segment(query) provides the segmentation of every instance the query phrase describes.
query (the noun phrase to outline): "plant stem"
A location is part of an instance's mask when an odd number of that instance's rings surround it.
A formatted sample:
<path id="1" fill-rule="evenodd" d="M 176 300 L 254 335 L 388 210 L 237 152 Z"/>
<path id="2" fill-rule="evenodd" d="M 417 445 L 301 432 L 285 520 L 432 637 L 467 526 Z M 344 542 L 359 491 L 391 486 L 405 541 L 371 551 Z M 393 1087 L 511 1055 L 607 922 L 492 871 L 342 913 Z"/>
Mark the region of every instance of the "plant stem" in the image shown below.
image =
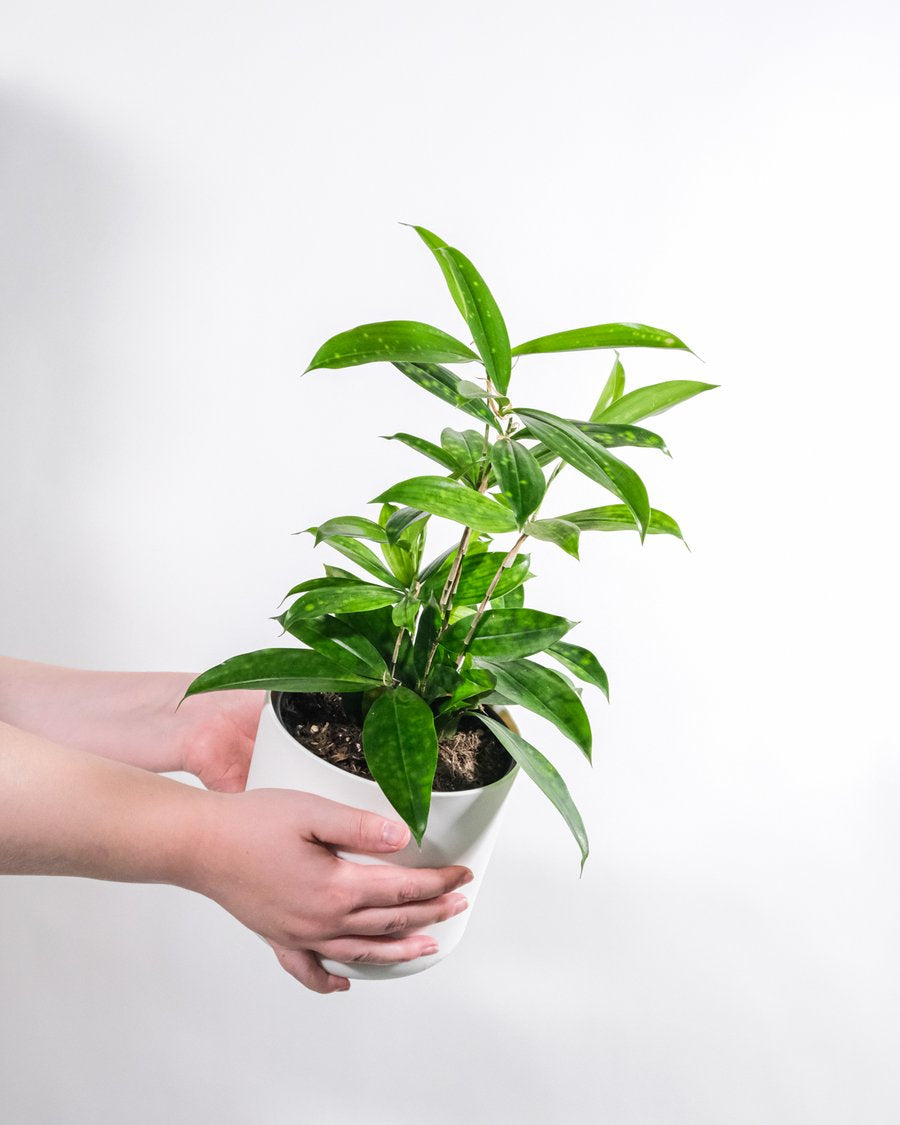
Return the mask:
<path id="1" fill-rule="evenodd" d="M 479 623 L 485 612 L 493 594 L 502 576 L 503 571 L 511 565 L 528 536 L 524 531 L 502 561 L 489 586 L 482 601 L 472 619 L 470 627 L 463 644 L 463 648 L 459 655 L 456 668 L 460 668 L 465 657 L 467 649 L 473 637 Z"/>

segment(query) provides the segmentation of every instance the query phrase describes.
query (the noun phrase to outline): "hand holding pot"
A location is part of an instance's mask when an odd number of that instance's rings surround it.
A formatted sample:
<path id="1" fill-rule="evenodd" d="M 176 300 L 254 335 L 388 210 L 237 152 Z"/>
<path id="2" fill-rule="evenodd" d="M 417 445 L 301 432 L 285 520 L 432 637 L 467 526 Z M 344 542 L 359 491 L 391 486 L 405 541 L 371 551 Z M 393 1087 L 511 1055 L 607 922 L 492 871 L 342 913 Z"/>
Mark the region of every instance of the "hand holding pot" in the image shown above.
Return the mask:
<path id="1" fill-rule="evenodd" d="M 324 993 L 348 989 L 348 979 L 324 971 L 316 955 L 344 962 L 384 964 L 408 961 L 437 951 L 434 939 L 413 932 L 456 915 L 468 906 L 463 895 L 450 893 L 472 879 L 470 870 L 461 866 L 414 869 L 392 865 L 361 865 L 338 858 L 332 848 L 372 855 L 397 853 L 409 842 L 409 830 L 401 823 L 310 794 L 277 789 L 262 789 L 240 794 L 209 796 L 203 846 L 191 887 L 213 899 L 271 944 L 284 968 L 308 988 Z"/>

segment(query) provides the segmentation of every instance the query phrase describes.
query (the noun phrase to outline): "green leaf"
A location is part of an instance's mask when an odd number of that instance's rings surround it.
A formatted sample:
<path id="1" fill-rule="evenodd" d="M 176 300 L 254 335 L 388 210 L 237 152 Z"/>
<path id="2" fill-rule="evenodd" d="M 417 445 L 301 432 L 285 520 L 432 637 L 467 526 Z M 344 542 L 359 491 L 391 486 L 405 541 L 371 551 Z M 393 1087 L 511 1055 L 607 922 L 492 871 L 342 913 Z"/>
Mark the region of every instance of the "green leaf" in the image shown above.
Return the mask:
<path id="1" fill-rule="evenodd" d="M 468 649 L 471 655 L 493 660 L 511 660 L 538 653 L 557 641 L 577 623 L 564 618 L 538 611 L 522 609 L 486 610 L 480 621 Z M 441 639 L 441 644 L 454 654 L 462 651 L 472 622 L 466 618 L 457 622 L 448 629 Z"/>
<path id="2" fill-rule="evenodd" d="M 576 676 L 582 680 L 599 688 L 609 700 L 609 687 L 607 675 L 594 654 L 585 648 L 565 642 L 558 642 L 548 648 L 547 652 L 551 655 Z"/>
<path id="3" fill-rule="evenodd" d="M 380 685 L 380 679 L 351 673 L 322 654 L 308 649 L 270 648 L 233 657 L 202 673 L 191 682 L 183 698 L 203 692 L 240 689 L 300 692 L 340 691 L 361 691 Z"/>
<path id="4" fill-rule="evenodd" d="M 290 633 L 309 647 L 327 657 L 336 665 L 348 671 L 381 679 L 387 670 L 387 666 L 382 656 L 370 641 L 350 626 L 334 617 L 326 616 L 319 618 L 299 618 L 291 622 Z M 287 616 L 285 612 L 277 619 L 283 624 Z"/>
<path id="5" fill-rule="evenodd" d="M 601 392 L 593 411 L 590 416 L 590 421 L 595 421 L 604 409 L 621 397 L 624 392 L 625 382 L 625 371 L 617 352 L 612 370 Z"/>
<path id="6" fill-rule="evenodd" d="M 491 606 L 496 609 L 521 609 L 524 605 L 524 588 L 520 585 L 499 596 L 495 595 L 491 600 Z"/>
<path id="7" fill-rule="evenodd" d="M 409 633 L 413 631 L 420 604 L 418 599 L 407 593 L 394 605 L 392 613 L 392 623 L 399 628 L 405 628 Z"/>
<path id="8" fill-rule="evenodd" d="M 285 614 L 284 628 L 290 631 L 293 624 L 299 619 L 320 617 L 330 613 L 353 613 L 375 609 L 394 604 L 399 601 L 402 595 L 400 591 L 366 583 L 347 583 L 343 585 L 314 590 L 304 594 L 295 601 Z"/>
<path id="9" fill-rule="evenodd" d="M 640 477 L 628 466 L 585 435 L 569 422 L 540 410 L 527 408 L 516 411 L 540 440 L 568 463 L 624 501 L 635 516 L 643 540 L 649 518 L 650 507 L 646 489 Z"/>
<path id="10" fill-rule="evenodd" d="M 531 536 L 537 539 L 553 543 L 575 558 L 579 558 L 578 552 L 580 529 L 573 523 L 561 518 L 547 518 L 526 523 L 524 531 Z"/>
<path id="11" fill-rule="evenodd" d="M 580 849 L 582 872 L 589 853 L 589 842 L 583 821 L 561 776 L 552 764 L 534 747 L 502 723 L 484 714 L 477 714 L 478 718 L 495 736 L 529 777 L 533 780 L 561 814 L 569 827 Z"/>
<path id="12" fill-rule="evenodd" d="M 388 606 L 377 609 L 348 615 L 337 615 L 339 620 L 368 639 L 387 663 L 391 658 L 396 638 L 397 631 L 392 622 L 392 607 Z"/>
<path id="13" fill-rule="evenodd" d="M 401 224 L 411 226 L 417 233 L 425 244 L 432 252 L 443 274 L 452 298 L 460 313 L 465 317 L 466 313 L 465 300 L 456 277 L 456 274 L 451 265 L 438 251 L 448 246 L 444 240 L 426 228 L 412 224 Z"/>
<path id="14" fill-rule="evenodd" d="M 661 413 L 682 402 L 708 390 L 716 389 L 717 385 L 700 382 L 683 380 L 673 380 L 636 389 L 623 396 L 604 410 L 597 420 L 607 423 L 623 423 L 628 424 Z"/>
<path id="15" fill-rule="evenodd" d="M 462 380 L 452 372 L 438 364 L 412 363 L 395 363 L 394 366 L 417 385 L 428 391 L 446 403 L 460 409 L 471 416 L 499 431 L 501 430 L 500 424 L 486 404 L 478 399 L 468 397 L 457 390 Z"/>
<path id="16" fill-rule="evenodd" d="M 357 576 L 349 574 L 345 577 L 337 576 L 327 576 L 306 580 L 292 587 L 283 598 L 282 602 L 289 597 L 312 590 L 339 587 L 343 587 L 350 583 L 362 583 L 362 579 Z"/>
<path id="17" fill-rule="evenodd" d="M 505 552 L 487 552 L 480 554 L 467 554 L 462 563 L 459 582 L 453 601 L 455 605 L 476 605 L 481 602 L 490 584 L 506 557 Z M 519 554 L 509 567 L 505 567 L 495 590 L 495 597 L 500 597 L 521 585 L 529 576 L 530 556 Z M 426 581 L 425 589 L 436 595 L 440 594 L 448 576 L 451 564 L 449 560 Z"/>
<path id="18" fill-rule="evenodd" d="M 668 453 L 664 439 L 659 435 L 649 430 L 633 425 L 587 422 L 575 420 L 568 421 L 587 436 L 605 447 L 620 447 L 624 446 L 646 448 L 654 448 Z"/>
<path id="19" fill-rule="evenodd" d="M 320 525 L 315 534 L 315 545 L 336 535 L 354 538 L 361 538 L 380 543 L 386 542 L 387 538 L 384 529 L 374 522 L 366 518 L 354 516 L 344 516 L 331 519 Z"/>
<path id="20" fill-rule="evenodd" d="M 445 453 L 473 483 L 478 483 L 479 471 L 486 452 L 484 435 L 472 430 L 460 431 L 447 427 L 441 433 L 441 444 Z"/>
<path id="21" fill-rule="evenodd" d="M 430 596 L 424 602 L 415 635 L 413 650 L 414 666 L 417 674 L 420 678 L 424 676 L 428 657 L 440 626 L 441 616 L 438 604 L 434 597 Z"/>
<path id="22" fill-rule="evenodd" d="M 438 744 L 431 708 L 414 692 L 402 686 L 386 691 L 375 700 L 366 716 L 362 733 L 363 750 L 370 771 L 393 807 L 408 825 L 420 847 L 427 825 L 433 781 L 438 757 Z"/>
<path id="23" fill-rule="evenodd" d="M 483 279 L 471 261 L 457 248 L 445 245 L 434 251 L 439 260 L 443 259 L 452 275 L 455 286 L 454 301 L 457 294 L 462 300 L 462 313 L 468 325 L 489 377 L 496 388 L 503 394 L 507 392 L 511 370 L 511 357 L 508 333 L 500 309 Z"/>
<path id="24" fill-rule="evenodd" d="M 633 323 L 610 323 L 560 332 L 540 337 L 512 348 L 512 356 L 541 353 L 552 353 L 600 348 L 649 347 L 690 350 L 684 343 L 670 332 L 645 325 Z"/>
<path id="25" fill-rule="evenodd" d="M 514 703 L 525 707 L 554 724 L 565 736 L 573 741 L 590 761 L 592 744 L 592 734 L 589 720 L 579 696 L 567 682 L 556 672 L 532 661 L 523 660 L 501 663 L 480 660 L 478 665 L 492 673 L 496 681 L 496 690 Z"/>
<path id="26" fill-rule="evenodd" d="M 418 509 L 407 507 L 403 507 L 393 512 L 387 519 L 383 526 L 389 543 L 394 544 L 408 527 L 417 522 L 427 520 L 428 514 Z"/>
<path id="27" fill-rule="evenodd" d="M 463 471 L 463 467 L 444 449 L 425 439 L 406 433 L 401 432 L 391 435 L 383 435 L 386 440 L 399 441 L 432 460 L 440 464 L 451 472 L 456 473 Z"/>
<path id="28" fill-rule="evenodd" d="M 438 710 L 438 715 L 443 716 L 469 707 L 478 700 L 494 690 L 496 685 L 495 677 L 488 671 L 473 667 L 467 670 L 465 675 L 461 676 L 449 697 L 441 704 Z"/>
<path id="29" fill-rule="evenodd" d="M 423 568 L 419 576 L 419 581 L 425 583 L 444 567 L 448 560 L 452 558 L 456 553 L 458 548 L 458 544 L 453 544 L 442 552 L 437 556 Z"/>
<path id="30" fill-rule="evenodd" d="M 334 536 L 326 541 L 327 545 L 334 549 L 386 584 L 392 585 L 396 579 L 371 550 L 362 543 L 352 538 L 341 536 Z"/>
<path id="31" fill-rule="evenodd" d="M 493 444 L 491 451 L 492 465 L 501 494 L 509 504 L 517 519 L 517 526 L 521 528 L 530 515 L 537 509 L 543 499 L 546 488 L 546 482 L 540 466 L 528 448 L 521 444 L 504 437 Z"/>
<path id="32" fill-rule="evenodd" d="M 461 483 L 437 476 L 421 476 L 393 485 L 371 502 L 395 502 L 410 505 L 481 531 L 502 532 L 515 530 L 516 524 L 512 513 L 494 500 Z"/>
<path id="33" fill-rule="evenodd" d="M 601 531 L 634 530 L 638 527 L 630 510 L 625 505 L 612 505 L 580 510 L 557 517 L 574 524 L 583 531 Z M 647 534 L 669 534 L 683 540 L 681 530 L 675 520 L 662 511 L 651 508 L 647 530 Z"/>
<path id="34" fill-rule="evenodd" d="M 479 357 L 463 343 L 436 327 L 415 321 L 386 321 L 362 325 L 331 337 L 317 350 L 306 371 L 324 368 L 341 368 L 379 361 L 432 363 L 477 361 Z"/>

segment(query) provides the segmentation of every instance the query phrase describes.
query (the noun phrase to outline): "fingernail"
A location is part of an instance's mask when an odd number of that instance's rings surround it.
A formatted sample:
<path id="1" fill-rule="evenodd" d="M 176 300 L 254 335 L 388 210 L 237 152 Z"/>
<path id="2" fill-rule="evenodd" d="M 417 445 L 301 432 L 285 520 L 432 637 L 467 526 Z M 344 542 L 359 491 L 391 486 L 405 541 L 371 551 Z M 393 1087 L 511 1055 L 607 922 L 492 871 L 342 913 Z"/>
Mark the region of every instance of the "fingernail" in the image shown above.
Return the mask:
<path id="1" fill-rule="evenodd" d="M 383 842 L 390 846 L 396 846 L 405 842 L 407 838 L 408 832 L 406 828 L 395 822 L 386 821 L 383 828 L 382 837 Z"/>
<path id="2" fill-rule="evenodd" d="M 455 901 L 453 908 L 453 916 L 460 914 L 467 908 L 469 904 L 467 899 L 462 896 L 456 896 L 457 901 Z"/>
<path id="3" fill-rule="evenodd" d="M 424 945 L 421 949 L 420 956 L 425 956 L 432 955 L 438 952 L 439 947 L 437 943 L 432 941 Z"/>
<path id="4" fill-rule="evenodd" d="M 473 881 L 474 875 L 472 871 L 467 871 L 465 875 L 464 874 L 457 885 L 460 886 L 465 885 Z"/>

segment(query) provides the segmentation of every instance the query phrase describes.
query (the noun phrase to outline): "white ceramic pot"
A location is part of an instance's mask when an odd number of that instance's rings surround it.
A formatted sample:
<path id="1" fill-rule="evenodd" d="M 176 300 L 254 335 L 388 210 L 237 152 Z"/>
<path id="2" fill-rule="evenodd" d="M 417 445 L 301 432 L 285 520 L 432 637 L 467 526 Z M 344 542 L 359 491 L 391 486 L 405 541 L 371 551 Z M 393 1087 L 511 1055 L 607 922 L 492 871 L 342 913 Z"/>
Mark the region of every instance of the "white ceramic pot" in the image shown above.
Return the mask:
<path id="1" fill-rule="evenodd" d="M 368 856 L 338 851 L 339 857 L 361 863 L 393 863 L 408 867 L 437 867 L 456 864 L 468 866 L 473 872 L 474 880 L 462 889 L 471 906 L 460 915 L 422 930 L 439 943 L 438 953 L 395 965 L 345 964 L 322 958 L 326 971 L 357 979 L 389 979 L 420 973 L 448 955 L 461 939 L 493 849 L 505 802 L 519 769 L 515 765 L 504 777 L 486 787 L 456 792 L 433 792 L 428 823 L 421 849 L 413 839 L 402 851 L 388 855 Z M 276 712 L 271 693 L 267 693 L 257 734 L 247 788 L 290 788 L 312 793 L 397 820 L 397 814 L 376 783 L 332 765 L 299 743 L 281 722 Z"/>

